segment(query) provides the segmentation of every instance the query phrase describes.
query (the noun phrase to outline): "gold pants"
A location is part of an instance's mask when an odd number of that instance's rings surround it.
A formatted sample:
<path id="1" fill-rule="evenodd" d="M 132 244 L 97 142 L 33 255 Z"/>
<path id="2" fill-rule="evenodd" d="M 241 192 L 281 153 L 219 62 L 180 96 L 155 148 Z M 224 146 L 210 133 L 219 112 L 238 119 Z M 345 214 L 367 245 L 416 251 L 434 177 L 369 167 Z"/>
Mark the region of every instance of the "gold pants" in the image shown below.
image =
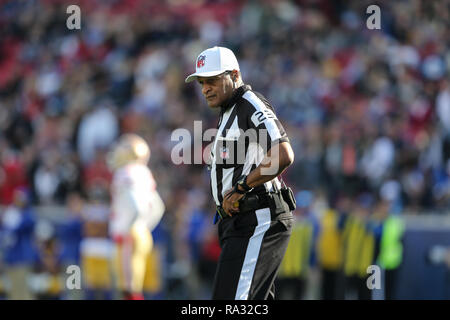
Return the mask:
<path id="1" fill-rule="evenodd" d="M 117 281 L 118 290 L 134 293 L 142 293 L 143 289 L 148 257 L 153 246 L 153 240 L 150 232 L 144 223 L 135 222 L 132 227 L 128 238 L 121 242 L 116 244 L 114 258 L 114 267 L 115 277 Z"/>
<path id="2" fill-rule="evenodd" d="M 156 293 L 160 291 L 162 287 L 161 276 L 161 271 L 160 262 L 161 258 L 160 255 L 160 251 L 157 246 L 154 246 L 147 258 L 145 277 L 143 290 L 147 293 Z"/>

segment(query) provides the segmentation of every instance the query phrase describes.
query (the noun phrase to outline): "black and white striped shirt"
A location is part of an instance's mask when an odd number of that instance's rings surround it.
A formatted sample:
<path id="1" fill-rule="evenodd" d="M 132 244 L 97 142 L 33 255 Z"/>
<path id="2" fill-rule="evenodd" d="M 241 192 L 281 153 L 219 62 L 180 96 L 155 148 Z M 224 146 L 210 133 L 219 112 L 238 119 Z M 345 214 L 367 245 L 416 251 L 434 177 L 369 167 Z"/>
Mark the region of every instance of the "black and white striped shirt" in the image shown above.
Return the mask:
<path id="1" fill-rule="evenodd" d="M 235 90 L 232 98 L 222 107 L 216 136 L 212 144 L 210 164 L 211 172 L 211 189 L 213 197 L 217 205 L 222 205 L 224 192 L 233 187 L 241 175 L 247 175 L 261 163 L 265 155 L 272 146 L 285 141 L 289 141 L 285 130 L 276 116 L 273 108 L 267 100 L 259 93 L 252 91 L 251 87 L 246 84 Z M 261 193 L 274 190 L 274 183 L 279 190 L 281 186 L 279 179 L 275 178 L 255 188 L 254 192 Z"/>

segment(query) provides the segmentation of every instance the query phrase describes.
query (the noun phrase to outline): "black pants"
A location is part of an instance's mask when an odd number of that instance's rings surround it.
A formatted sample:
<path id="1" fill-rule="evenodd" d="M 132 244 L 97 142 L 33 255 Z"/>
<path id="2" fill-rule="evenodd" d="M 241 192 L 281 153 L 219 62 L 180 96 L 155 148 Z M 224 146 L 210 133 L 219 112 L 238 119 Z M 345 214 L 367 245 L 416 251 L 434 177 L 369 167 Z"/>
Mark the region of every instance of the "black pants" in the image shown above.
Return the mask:
<path id="1" fill-rule="evenodd" d="M 268 207 L 251 212 L 240 213 L 230 218 L 219 221 L 219 241 L 222 249 L 215 276 L 212 299 L 243 300 L 262 300 L 275 298 L 275 290 L 274 281 L 286 250 L 291 232 L 293 218 L 290 212 L 279 213 L 275 216 Z"/>

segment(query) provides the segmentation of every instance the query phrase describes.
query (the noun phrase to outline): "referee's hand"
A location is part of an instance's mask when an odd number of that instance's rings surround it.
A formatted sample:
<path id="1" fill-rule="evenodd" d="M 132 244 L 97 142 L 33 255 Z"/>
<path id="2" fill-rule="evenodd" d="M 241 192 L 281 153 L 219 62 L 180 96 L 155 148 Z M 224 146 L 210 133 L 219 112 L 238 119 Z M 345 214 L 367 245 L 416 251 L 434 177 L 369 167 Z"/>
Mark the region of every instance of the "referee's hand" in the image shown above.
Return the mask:
<path id="1" fill-rule="evenodd" d="M 236 192 L 234 192 L 233 188 L 231 188 L 224 193 L 224 198 L 222 206 L 226 213 L 230 216 L 239 212 L 239 203 L 238 201 L 243 198 L 244 194 L 240 194 Z"/>

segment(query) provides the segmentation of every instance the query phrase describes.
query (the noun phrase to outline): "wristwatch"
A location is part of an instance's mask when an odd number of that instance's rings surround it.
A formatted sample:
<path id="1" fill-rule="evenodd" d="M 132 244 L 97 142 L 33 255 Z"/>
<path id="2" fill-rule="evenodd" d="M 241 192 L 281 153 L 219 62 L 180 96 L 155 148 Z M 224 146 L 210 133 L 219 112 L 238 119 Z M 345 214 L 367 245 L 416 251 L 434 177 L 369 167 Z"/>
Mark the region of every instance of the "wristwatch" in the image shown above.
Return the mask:
<path id="1" fill-rule="evenodd" d="M 246 181 L 247 180 L 247 176 L 245 175 L 243 175 L 239 177 L 236 184 L 236 191 L 241 194 L 244 194 L 249 192 L 253 190 L 253 188 L 249 187 Z M 240 187 L 245 191 L 241 191 L 238 187 L 238 186 L 242 186 Z"/>

